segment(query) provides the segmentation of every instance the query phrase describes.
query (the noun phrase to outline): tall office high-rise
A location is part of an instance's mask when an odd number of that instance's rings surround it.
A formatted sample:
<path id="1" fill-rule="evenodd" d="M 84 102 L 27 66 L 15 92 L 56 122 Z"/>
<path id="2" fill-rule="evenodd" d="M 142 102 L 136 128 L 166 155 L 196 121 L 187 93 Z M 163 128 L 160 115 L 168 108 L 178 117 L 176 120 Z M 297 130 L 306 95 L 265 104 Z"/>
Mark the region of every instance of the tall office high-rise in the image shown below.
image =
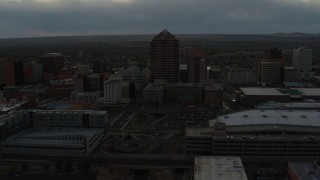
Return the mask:
<path id="1" fill-rule="evenodd" d="M 45 53 L 41 58 L 41 63 L 43 67 L 43 73 L 52 74 L 58 74 L 60 71 L 64 66 L 64 55 L 60 53 Z"/>
<path id="2" fill-rule="evenodd" d="M 315 72 L 312 72 L 312 50 L 304 47 L 299 47 L 301 48 L 295 49 L 293 51 L 293 64 L 294 68 L 298 71 L 298 79 L 301 80 L 310 80 L 315 74 Z"/>
<path id="3" fill-rule="evenodd" d="M 32 62 L 28 62 L 24 67 L 24 77 L 25 83 L 29 84 L 36 83 L 41 81 L 43 75 L 42 70 L 42 64 L 38 63 L 35 63 L 34 61 Z"/>
<path id="4" fill-rule="evenodd" d="M 262 59 L 259 64 L 260 64 L 260 78 L 261 84 L 265 85 L 272 86 L 280 85 L 282 81 L 282 72 L 283 60 L 281 59 L 275 60 L 277 59 Z"/>
<path id="5" fill-rule="evenodd" d="M 12 59 L 8 59 L 6 63 L 5 69 L 6 73 L 6 85 L 9 86 L 13 86 L 22 85 L 24 82 L 24 76 L 23 61 L 20 61 Z"/>
<path id="6" fill-rule="evenodd" d="M 169 32 L 166 30 L 164 30 L 155 36 L 151 42 L 151 77 L 151 79 L 152 83 L 155 79 L 159 79 L 166 80 L 171 83 L 178 83 L 179 81 L 179 40 Z"/>
<path id="7" fill-rule="evenodd" d="M 204 51 L 199 49 L 193 49 L 188 60 L 188 73 L 189 83 L 199 83 L 203 80 L 206 80 L 207 78 L 207 62 L 205 58 L 207 58 L 204 56 L 206 56 Z"/>

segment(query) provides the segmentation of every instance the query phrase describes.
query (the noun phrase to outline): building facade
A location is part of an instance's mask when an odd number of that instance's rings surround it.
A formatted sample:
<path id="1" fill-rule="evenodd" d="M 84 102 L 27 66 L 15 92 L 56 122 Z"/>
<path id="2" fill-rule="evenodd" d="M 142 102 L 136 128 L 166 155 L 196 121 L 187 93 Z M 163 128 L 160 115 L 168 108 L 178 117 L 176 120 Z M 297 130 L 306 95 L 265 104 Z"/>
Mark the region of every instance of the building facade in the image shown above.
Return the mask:
<path id="1" fill-rule="evenodd" d="M 164 30 L 161 32 L 152 39 L 151 44 L 151 79 L 152 83 L 155 79 L 162 79 L 166 80 L 171 83 L 178 83 L 179 81 L 179 40 L 166 30 Z"/>
<path id="2" fill-rule="evenodd" d="M 199 83 L 202 81 L 207 79 L 207 64 L 205 52 L 200 49 L 193 49 L 188 60 L 188 73 L 189 83 Z"/>
<path id="3" fill-rule="evenodd" d="M 312 72 L 312 50 L 304 47 L 299 47 L 301 48 L 295 49 L 293 51 L 293 65 L 296 70 L 297 68 L 298 74 L 298 79 L 301 80 L 310 80 L 315 74 L 316 73 Z"/>
<path id="4" fill-rule="evenodd" d="M 316 157 L 320 155 L 320 138 L 319 134 L 320 124 L 318 120 L 319 111 L 315 110 L 249 110 L 220 116 L 216 119 L 209 122 L 210 127 L 204 128 L 186 128 L 186 154 L 199 155 L 213 155 L 220 156 L 224 155 L 246 157 L 279 157 L 283 158 L 294 157 Z"/>
<path id="5" fill-rule="evenodd" d="M 121 81 L 117 80 L 109 80 L 104 83 L 104 94 L 105 102 L 108 104 L 115 104 L 121 99 L 122 95 L 122 85 Z"/>
<path id="6" fill-rule="evenodd" d="M 40 61 L 43 67 L 43 73 L 52 74 L 59 74 L 60 70 L 63 69 L 64 65 L 64 63 L 65 59 L 63 54 L 59 53 L 47 53 L 42 56 L 41 57 L 41 61 Z"/>
<path id="7" fill-rule="evenodd" d="M 24 74 L 23 65 L 23 61 L 20 61 L 12 59 L 8 59 L 5 65 L 6 78 L 6 82 L 5 80 L 7 86 L 18 86 L 23 84 L 24 82 Z"/>
<path id="8" fill-rule="evenodd" d="M 31 84 L 39 82 L 42 80 L 43 73 L 42 70 L 42 64 L 34 63 L 36 62 L 29 62 L 31 63 L 27 63 L 24 67 L 24 73 L 25 83 Z"/>
<path id="9" fill-rule="evenodd" d="M 258 73 L 254 71 L 246 70 L 229 70 L 227 74 L 227 79 L 229 83 L 236 85 L 256 85 L 258 82 Z"/>
<path id="10" fill-rule="evenodd" d="M 282 82 L 282 64 L 283 64 L 281 59 L 275 60 L 262 59 L 260 62 L 260 83 L 263 85 L 272 86 L 276 86 L 281 84 Z"/>
<path id="11" fill-rule="evenodd" d="M 293 67 L 284 67 L 283 70 L 283 82 L 297 82 L 298 80 L 298 74 L 297 70 Z"/>
<path id="12" fill-rule="evenodd" d="M 106 111 L 83 110 L 30 110 L 26 112 L 29 116 L 29 120 L 31 128 L 32 127 L 38 128 L 47 127 L 67 127 L 100 128 L 107 128 L 109 127 L 108 116 L 108 112 Z"/>

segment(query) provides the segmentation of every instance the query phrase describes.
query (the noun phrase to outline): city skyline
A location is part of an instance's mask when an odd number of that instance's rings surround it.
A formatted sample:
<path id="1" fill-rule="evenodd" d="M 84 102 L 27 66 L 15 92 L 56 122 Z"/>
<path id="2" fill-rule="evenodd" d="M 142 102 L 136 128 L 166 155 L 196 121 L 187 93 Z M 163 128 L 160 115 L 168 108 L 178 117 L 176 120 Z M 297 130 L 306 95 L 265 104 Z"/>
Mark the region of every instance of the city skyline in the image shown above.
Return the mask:
<path id="1" fill-rule="evenodd" d="M 162 29 L 167 29 L 176 34 L 259 34 L 283 32 L 286 33 L 294 32 L 313 33 L 318 33 L 319 26 L 316 22 L 320 15 L 320 3 L 316 0 L 263 0 L 259 1 L 245 0 L 240 2 L 233 0 L 229 1 L 211 0 L 192 1 L 190 0 L 161 1 L 157 0 L 150 1 L 140 0 L 80 0 L 67 1 L 57 0 L 5 0 L 0 2 L 0 25 L 3 29 L 0 33 L 0 38 L 36 37 L 53 36 L 93 35 L 144 34 L 155 34 Z"/>

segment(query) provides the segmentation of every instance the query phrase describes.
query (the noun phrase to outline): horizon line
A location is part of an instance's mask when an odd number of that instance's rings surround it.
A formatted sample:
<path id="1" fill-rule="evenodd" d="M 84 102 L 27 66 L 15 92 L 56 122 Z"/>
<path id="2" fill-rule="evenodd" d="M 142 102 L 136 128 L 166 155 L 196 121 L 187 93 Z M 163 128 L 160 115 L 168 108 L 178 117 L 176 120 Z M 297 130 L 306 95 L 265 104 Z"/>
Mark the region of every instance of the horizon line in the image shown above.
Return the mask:
<path id="1" fill-rule="evenodd" d="M 0 40 L 4 40 L 23 39 L 27 39 L 46 38 L 52 38 L 71 37 L 80 37 L 99 36 L 147 36 L 156 35 L 159 33 L 146 33 L 144 34 L 105 34 L 87 35 L 68 35 L 50 36 L 39 36 L 21 37 L 14 37 L 0 38 Z M 179 36 L 182 35 L 231 35 L 229 36 L 236 35 L 279 35 L 283 34 L 284 35 L 297 34 L 316 35 L 320 35 L 320 33 L 314 33 L 296 32 L 277 32 L 273 33 L 238 33 L 240 34 L 232 33 L 173 33 L 171 34 Z"/>

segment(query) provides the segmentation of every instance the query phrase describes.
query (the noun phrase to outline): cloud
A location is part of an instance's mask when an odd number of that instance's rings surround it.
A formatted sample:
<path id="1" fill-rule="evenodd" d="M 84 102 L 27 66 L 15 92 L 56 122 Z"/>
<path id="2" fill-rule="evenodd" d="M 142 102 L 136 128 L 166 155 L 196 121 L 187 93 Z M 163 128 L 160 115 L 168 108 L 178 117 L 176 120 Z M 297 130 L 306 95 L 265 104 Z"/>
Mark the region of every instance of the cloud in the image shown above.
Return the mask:
<path id="1" fill-rule="evenodd" d="M 0 3 L 0 26 L 2 29 L 0 32 L 0 38 L 13 37 L 47 36 L 66 35 L 116 34 L 135 34 L 156 33 L 166 28 L 174 33 L 263 33 L 286 32 L 316 32 L 320 27 L 317 22 L 320 16 L 320 5 L 318 0 L 209 0 L 97 0 L 2 0 Z"/>

